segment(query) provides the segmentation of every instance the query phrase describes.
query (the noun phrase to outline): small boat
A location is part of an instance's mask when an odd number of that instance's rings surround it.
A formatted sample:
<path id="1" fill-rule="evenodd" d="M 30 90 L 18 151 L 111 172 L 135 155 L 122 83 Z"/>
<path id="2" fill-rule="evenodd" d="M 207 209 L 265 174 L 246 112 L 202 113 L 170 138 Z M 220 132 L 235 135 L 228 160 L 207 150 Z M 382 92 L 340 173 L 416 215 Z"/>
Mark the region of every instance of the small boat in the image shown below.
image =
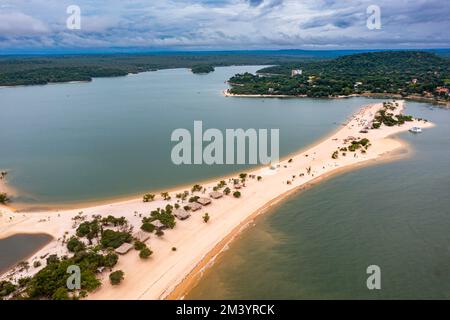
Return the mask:
<path id="1" fill-rule="evenodd" d="M 412 127 L 409 131 L 413 133 L 421 133 L 422 131 L 423 130 L 419 127 Z"/>

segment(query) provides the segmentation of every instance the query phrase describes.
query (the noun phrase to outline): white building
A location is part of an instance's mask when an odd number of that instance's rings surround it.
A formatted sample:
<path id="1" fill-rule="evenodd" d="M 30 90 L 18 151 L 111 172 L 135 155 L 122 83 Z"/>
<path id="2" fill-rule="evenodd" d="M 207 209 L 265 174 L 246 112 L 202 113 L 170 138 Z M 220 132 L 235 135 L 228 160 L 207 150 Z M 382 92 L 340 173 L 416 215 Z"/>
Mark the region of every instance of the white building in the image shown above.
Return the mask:
<path id="1" fill-rule="evenodd" d="M 293 77 L 297 75 L 302 75 L 302 69 L 294 69 L 292 70 L 291 71 L 291 76 Z"/>

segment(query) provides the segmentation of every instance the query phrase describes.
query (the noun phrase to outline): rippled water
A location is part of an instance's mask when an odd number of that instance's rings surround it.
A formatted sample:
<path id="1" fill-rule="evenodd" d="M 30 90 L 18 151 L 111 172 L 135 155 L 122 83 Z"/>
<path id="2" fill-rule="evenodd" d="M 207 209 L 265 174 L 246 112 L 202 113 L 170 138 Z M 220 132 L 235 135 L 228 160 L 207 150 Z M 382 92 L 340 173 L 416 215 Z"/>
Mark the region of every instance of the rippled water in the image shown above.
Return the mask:
<path id="1" fill-rule="evenodd" d="M 407 159 L 366 167 L 334 177 L 305 191 L 298 193 L 256 220 L 256 225 L 243 233 L 217 261 L 187 298 L 192 299 L 345 299 L 450 299 L 450 110 L 431 108 L 428 104 L 407 102 L 407 113 L 426 118 L 436 123 L 437 127 L 416 135 L 405 133 L 400 136 L 410 143 L 414 151 Z M 366 286 L 366 268 L 370 265 L 378 265 L 381 269 L 381 290 L 368 290 Z"/>
<path id="2" fill-rule="evenodd" d="M 285 155 L 305 146 L 327 134 L 361 105 L 375 101 L 361 98 L 338 100 L 229 98 L 222 96 L 221 92 L 227 85 L 223 82 L 236 73 L 259 70 L 258 66 L 216 68 L 216 72 L 206 75 L 196 75 L 185 69 L 164 70 L 117 78 L 99 78 L 90 83 L 58 84 L 0 89 L 0 108 L 3 120 L 0 129 L 0 168 L 9 170 L 8 180 L 11 185 L 19 190 L 19 196 L 14 198 L 15 206 L 24 205 L 30 207 L 49 203 L 56 204 L 104 199 L 113 197 L 133 195 L 150 190 L 158 190 L 183 184 L 188 184 L 240 170 L 240 166 L 222 165 L 207 166 L 203 165 L 177 166 L 172 163 L 170 156 L 172 147 L 176 144 L 170 141 L 171 132 L 177 128 L 188 128 L 192 133 L 194 120 L 203 120 L 203 128 L 245 128 L 280 128 L 280 153 Z"/>

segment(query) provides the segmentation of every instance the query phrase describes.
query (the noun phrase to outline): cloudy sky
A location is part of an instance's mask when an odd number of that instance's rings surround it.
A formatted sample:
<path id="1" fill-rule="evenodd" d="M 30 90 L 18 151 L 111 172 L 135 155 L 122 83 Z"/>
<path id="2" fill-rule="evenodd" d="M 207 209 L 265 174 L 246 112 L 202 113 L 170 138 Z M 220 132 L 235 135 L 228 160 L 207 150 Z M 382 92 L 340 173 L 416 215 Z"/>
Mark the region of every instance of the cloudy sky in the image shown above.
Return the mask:
<path id="1" fill-rule="evenodd" d="M 137 48 L 155 50 L 175 49 L 180 50 L 285 49 L 289 48 L 306 49 L 407 48 L 450 48 L 450 0 L 145 0 L 0 0 L 0 52 L 79 50 L 114 48 Z M 69 16 L 66 12 L 68 5 L 78 5 L 81 10 L 81 30 L 68 30 L 66 22 Z M 367 7 L 375 4 L 381 8 L 381 29 L 370 30 L 367 26 Z"/>

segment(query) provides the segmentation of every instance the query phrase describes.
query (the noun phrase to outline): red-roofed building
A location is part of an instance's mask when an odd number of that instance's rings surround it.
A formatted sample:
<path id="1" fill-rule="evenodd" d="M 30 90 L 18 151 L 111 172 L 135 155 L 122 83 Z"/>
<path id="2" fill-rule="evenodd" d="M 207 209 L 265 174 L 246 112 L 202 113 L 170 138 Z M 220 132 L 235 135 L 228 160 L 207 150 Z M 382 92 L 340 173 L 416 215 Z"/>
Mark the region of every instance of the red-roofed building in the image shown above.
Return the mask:
<path id="1" fill-rule="evenodd" d="M 437 87 L 435 91 L 436 93 L 440 94 L 444 93 L 445 94 L 449 94 L 449 88 L 441 87 Z"/>

